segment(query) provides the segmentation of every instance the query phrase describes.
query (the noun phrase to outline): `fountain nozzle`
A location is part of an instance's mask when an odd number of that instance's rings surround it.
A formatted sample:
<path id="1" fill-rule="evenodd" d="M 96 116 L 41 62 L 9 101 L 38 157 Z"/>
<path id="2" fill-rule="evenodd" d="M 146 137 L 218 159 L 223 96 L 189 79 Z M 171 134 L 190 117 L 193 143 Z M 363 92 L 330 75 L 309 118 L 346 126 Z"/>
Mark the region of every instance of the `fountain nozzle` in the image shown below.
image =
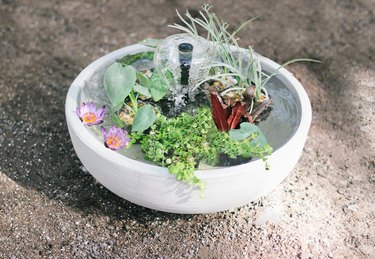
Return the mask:
<path id="1" fill-rule="evenodd" d="M 192 60 L 193 45 L 189 43 L 182 43 L 178 45 L 179 53 L 179 59 L 181 71 L 181 77 L 180 81 L 181 85 L 188 85 L 189 83 L 189 72 Z"/>

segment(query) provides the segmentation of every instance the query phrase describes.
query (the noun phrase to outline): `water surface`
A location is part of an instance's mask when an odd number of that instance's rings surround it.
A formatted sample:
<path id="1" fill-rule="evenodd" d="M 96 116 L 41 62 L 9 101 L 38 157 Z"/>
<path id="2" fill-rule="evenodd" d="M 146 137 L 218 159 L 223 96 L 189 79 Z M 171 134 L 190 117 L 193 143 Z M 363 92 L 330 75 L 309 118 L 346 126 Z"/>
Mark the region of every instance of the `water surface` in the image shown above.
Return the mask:
<path id="1" fill-rule="evenodd" d="M 273 102 L 271 106 L 272 108 L 267 118 L 259 123 L 258 125 L 264 134 L 268 142 L 274 151 L 282 146 L 293 136 L 297 129 L 301 120 L 301 109 L 297 94 L 293 87 L 284 79 L 282 75 L 277 75 L 270 80 L 266 85 L 266 88 Z M 109 103 L 108 97 L 106 96 L 102 81 L 104 70 L 97 73 L 86 85 L 83 91 L 84 99 L 88 100 L 89 99 L 93 100 L 98 104 L 107 106 Z M 140 149 L 139 145 L 135 145 L 129 149 L 124 149 L 119 152 L 128 157 L 139 161 L 146 162 L 143 157 L 144 156 Z M 239 159 L 228 159 L 224 156 L 221 156 L 221 160 L 219 166 L 227 166 L 236 165 L 248 162 L 250 159 L 237 158 Z M 98 130 L 96 132 L 90 130 L 97 138 L 101 134 Z M 204 165 L 202 165 L 202 168 L 211 168 Z M 147 163 L 151 163 L 149 160 Z"/>

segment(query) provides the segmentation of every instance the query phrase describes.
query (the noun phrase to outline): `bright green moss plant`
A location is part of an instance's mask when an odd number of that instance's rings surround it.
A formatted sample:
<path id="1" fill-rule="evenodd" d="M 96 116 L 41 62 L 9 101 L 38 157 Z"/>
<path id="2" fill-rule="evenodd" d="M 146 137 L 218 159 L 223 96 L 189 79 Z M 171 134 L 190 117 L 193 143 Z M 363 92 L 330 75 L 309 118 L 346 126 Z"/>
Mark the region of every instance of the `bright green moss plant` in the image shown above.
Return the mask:
<path id="1" fill-rule="evenodd" d="M 142 150 L 145 154 L 145 158 L 152 161 L 158 165 L 168 168 L 169 173 L 175 175 L 176 179 L 197 186 L 200 190 L 204 190 L 204 184 L 194 173 L 201 162 L 211 165 L 215 165 L 218 161 L 220 154 L 225 154 L 232 159 L 241 156 L 245 158 L 255 157 L 266 160 L 266 156 L 271 154 L 272 148 L 267 144 L 263 144 L 264 136 L 256 126 L 246 129 L 245 134 L 243 130 L 239 129 L 232 130 L 228 133 L 218 131 L 213 121 L 210 108 L 198 108 L 194 116 L 185 113 L 173 118 L 168 118 L 160 114 L 147 134 L 139 133 L 133 133 L 132 137 L 140 142 Z"/>

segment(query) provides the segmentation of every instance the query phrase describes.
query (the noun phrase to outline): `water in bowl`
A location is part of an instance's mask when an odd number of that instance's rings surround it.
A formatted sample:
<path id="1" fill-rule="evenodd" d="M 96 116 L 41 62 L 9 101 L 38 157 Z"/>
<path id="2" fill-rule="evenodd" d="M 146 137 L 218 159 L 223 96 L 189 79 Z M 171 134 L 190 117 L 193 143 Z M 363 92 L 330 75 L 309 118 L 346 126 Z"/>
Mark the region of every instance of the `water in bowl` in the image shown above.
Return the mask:
<path id="1" fill-rule="evenodd" d="M 301 120 L 301 106 L 296 92 L 293 87 L 283 80 L 283 75 L 276 75 L 266 84 L 266 88 L 273 102 L 271 107 L 273 107 L 267 118 L 259 123 L 258 125 L 264 134 L 268 142 L 274 151 L 278 149 L 288 142 L 297 130 Z M 82 99 L 89 99 L 98 101 L 100 105 L 106 105 L 109 103 L 101 83 L 104 70 L 98 73 L 84 88 Z M 129 158 L 148 163 L 152 163 L 145 160 L 139 145 L 134 145 L 128 149 L 124 149 L 119 152 Z M 230 166 L 242 164 L 250 161 L 252 159 L 237 158 L 239 159 L 229 159 L 223 155 L 218 166 Z M 208 169 L 213 167 L 202 164 L 201 169 Z M 97 137 L 100 132 L 90 131 Z"/>

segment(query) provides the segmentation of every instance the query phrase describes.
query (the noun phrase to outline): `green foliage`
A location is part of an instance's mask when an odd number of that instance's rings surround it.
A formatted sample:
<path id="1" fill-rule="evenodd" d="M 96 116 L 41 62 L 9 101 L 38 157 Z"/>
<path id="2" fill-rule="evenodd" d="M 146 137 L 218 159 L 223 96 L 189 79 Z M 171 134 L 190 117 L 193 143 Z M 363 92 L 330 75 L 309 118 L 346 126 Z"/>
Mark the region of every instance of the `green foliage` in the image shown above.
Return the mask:
<path id="1" fill-rule="evenodd" d="M 136 76 L 140 84 L 145 87 L 150 88 L 151 84 L 151 81 L 147 76 L 140 72 L 138 72 L 137 71 Z"/>
<path id="2" fill-rule="evenodd" d="M 231 138 L 238 141 L 243 140 L 249 138 L 252 134 L 256 134 L 256 138 L 253 139 L 256 140 L 259 145 L 264 145 L 268 144 L 263 134 L 259 128 L 255 125 L 248 122 L 244 122 L 240 124 L 240 129 L 233 129 L 229 131 L 229 134 Z"/>
<path id="3" fill-rule="evenodd" d="M 164 72 L 166 73 L 162 73 L 158 71 L 153 71 L 151 78 L 149 78 L 145 75 L 139 72 L 138 71 L 136 75 L 139 82 L 139 85 L 135 87 L 135 91 L 143 95 L 148 98 L 152 97 L 155 102 L 156 100 L 156 102 L 160 100 L 167 94 L 169 90 L 169 86 L 173 80 L 173 76 L 171 72 L 169 71 Z"/>
<path id="4" fill-rule="evenodd" d="M 115 126 L 119 128 L 123 128 L 125 125 L 124 123 L 115 112 L 112 117 L 112 121 Z"/>
<path id="5" fill-rule="evenodd" d="M 137 83 L 134 87 L 134 91 L 138 93 L 147 98 L 150 98 L 151 96 L 151 94 L 149 88 L 146 87 L 142 85 L 138 84 Z"/>
<path id="6" fill-rule="evenodd" d="M 236 141 L 250 140 L 252 145 L 255 147 L 260 147 L 264 148 L 264 155 L 271 154 L 273 149 L 269 146 L 267 141 L 264 135 L 260 129 L 255 125 L 248 122 L 244 122 L 240 124 L 240 129 L 233 129 L 229 131 L 229 134 L 230 138 Z"/>
<path id="7" fill-rule="evenodd" d="M 153 106 L 152 106 L 148 104 L 143 106 L 139 108 L 135 115 L 133 124 L 132 128 L 132 132 L 141 132 L 147 129 L 154 123 L 156 119 L 156 115 Z"/>
<path id="8" fill-rule="evenodd" d="M 248 157 L 258 157 L 265 160 L 265 155 L 270 154 L 269 145 L 263 146 L 256 145 L 251 141 L 256 137 L 256 133 L 240 141 L 230 138 L 229 134 L 225 132 L 219 132 L 216 128 L 209 108 L 200 108 L 195 116 L 184 113 L 174 118 L 167 118 L 164 116 L 159 116 L 155 123 L 151 127 L 151 131 L 147 134 L 134 136 L 140 141 L 143 152 L 146 154 L 146 159 L 151 160 L 157 164 L 168 168 L 169 172 L 177 177 L 176 179 L 196 186 L 203 190 L 204 184 L 196 177 L 194 173 L 200 161 L 213 165 L 217 163 L 219 155 L 223 153 L 232 158 L 239 156 Z"/>
<path id="9" fill-rule="evenodd" d="M 154 52 L 153 51 L 149 51 L 147 52 L 140 52 L 135 54 L 127 55 L 122 58 L 117 62 L 121 64 L 121 65 L 125 67 L 125 66 L 130 65 L 137 61 L 142 59 L 153 60 L 154 54 Z"/>
<path id="10" fill-rule="evenodd" d="M 151 94 L 153 98 L 156 102 L 160 100 L 167 94 L 169 90 L 169 86 L 173 77 L 172 73 L 169 71 L 165 72 L 167 73 L 163 73 L 156 71 L 154 71 L 150 79 L 151 80 L 150 91 Z"/>
<path id="11" fill-rule="evenodd" d="M 119 118 L 116 113 L 123 106 L 124 106 L 135 115 L 132 130 L 134 132 L 141 132 L 147 129 L 153 124 L 156 119 L 155 111 L 151 105 L 146 105 L 140 108 L 139 107 L 138 102 L 139 94 L 147 98 L 152 98 L 156 101 L 158 101 L 164 97 L 168 92 L 170 83 L 173 77 L 169 70 L 165 73 L 160 73 L 155 70 L 150 78 L 136 70 L 131 64 L 140 59 L 153 59 L 153 52 L 141 52 L 136 54 L 126 56 L 117 62 L 113 63 L 105 72 L 103 81 L 106 92 L 111 102 L 112 106 L 110 112 L 113 113 L 112 120 L 113 123 L 118 126 L 124 127 L 124 123 Z M 130 100 L 131 105 L 125 103 L 125 100 Z M 137 79 L 139 83 L 135 84 Z"/>
<path id="12" fill-rule="evenodd" d="M 210 80 L 220 80 L 220 77 L 225 76 L 233 76 L 237 79 L 239 87 L 246 87 L 254 83 L 256 87 L 256 100 L 259 100 L 261 96 L 261 92 L 264 88 L 266 83 L 274 76 L 278 73 L 278 70 L 287 65 L 295 62 L 304 61 L 316 62 L 321 63 L 317 60 L 301 58 L 302 59 L 294 59 L 287 62 L 280 66 L 273 74 L 269 75 L 263 72 L 259 61 L 255 54 L 253 49 L 250 46 L 247 51 L 242 50 L 239 46 L 236 35 L 246 25 L 259 17 L 256 17 L 247 21 L 232 32 L 228 32 L 229 24 L 217 17 L 215 13 L 211 12 L 212 5 L 207 4 L 203 6 L 203 10 L 199 11 L 200 17 L 193 17 L 187 10 L 185 14 L 187 18 L 185 20 L 177 10 L 177 14 L 182 22 L 182 25 L 177 23 L 169 26 L 193 35 L 199 35 L 197 28 L 198 26 L 204 29 L 207 33 L 207 40 L 212 41 L 222 62 L 216 62 L 211 66 L 215 74 L 203 79 L 194 87 L 194 90 L 204 82 Z M 248 66 L 247 68 L 243 67 L 247 60 Z"/>
<path id="13" fill-rule="evenodd" d="M 125 89 L 120 89 L 120 85 L 125 82 L 118 81 L 116 85 L 113 81 L 108 88 L 107 93 L 109 96 L 113 106 L 118 106 L 121 98 L 127 93 L 125 97 L 122 100 L 122 101 L 128 96 L 130 92 L 134 87 L 134 91 L 148 98 L 152 97 L 155 102 L 161 100 L 168 92 L 170 87 L 169 87 L 173 79 L 173 76 L 171 72 L 167 70 L 166 72 L 153 71 L 151 78 L 138 71 L 135 72 L 135 76 L 139 83 L 139 85 L 134 85 L 135 79 L 129 92 L 129 88 L 125 87 Z M 117 77 L 124 81 L 124 79 L 120 74 L 124 72 L 120 68 L 120 63 L 126 70 L 130 65 L 139 60 L 144 59 L 152 60 L 154 56 L 154 52 L 147 51 L 125 56 L 118 61 L 117 65 L 112 65 L 108 75 L 104 78 L 108 81 Z M 153 43 L 157 43 L 157 40 L 154 40 Z M 119 91 L 117 96 L 115 91 Z M 134 77 L 133 73 L 131 79 Z M 114 100 L 112 103 L 112 99 Z"/>
<path id="14" fill-rule="evenodd" d="M 189 21 L 187 21 L 177 12 L 178 16 L 185 25 L 176 24 L 169 26 L 178 29 L 193 35 L 199 35 L 197 28 L 198 26 L 204 29 L 207 33 L 207 40 L 212 41 L 218 55 L 219 55 L 223 62 L 218 62 L 212 66 L 216 68 L 221 72 L 221 74 L 230 72 L 236 77 L 240 84 L 246 81 L 246 76 L 243 72 L 243 62 L 246 57 L 247 59 L 247 53 L 242 51 L 238 44 L 236 34 L 246 25 L 259 17 L 256 17 L 245 22 L 233 32 L 228 31 L 229 24 L 218 18 L 215 13 L 211 12 L 212 5 L 207 4 L 203 6 L 203 10 L 199 12 L 200 17 L 194 17 L 187 11 L 185 14 Z"/>
<path id="15" fill-rule="evenodd" d="M 141 132 L 149 128 L 154 123 L 156 116 L 154 109 L 151 105 L 146 105 L 140 108 L 139 109 L 138 101 L 139 95 L 149 98 L 152 97 L 154 101 L 158 101 L 166 95 L 169 89 L 169 84 L 172 77 L 170 72 L 163 74 L 156 72 L 154 72 L 150 78 L 140 72 L 136 71 L 135 68 L 129 65 L 140 59 L 153 59 L 153 52 L 141 52 L 133 55 L 128 55 L 111 65 L 105 72 L 103 81 L 106 92 L 112 104 L 111 113 L 113 113 L 112 120 L 113 123 L 118 126 L 124 127 L 124 123 L 119 118 L 116 113 L 123 106 L 124 106 L 135 115 L 133 124 L 132 131 L 137 132 Z M 130 100 L 131 105 L 125 103 L 125 100 Z M 135 84 L 137 79 L 139 83 Z"/>
<path id="16" fill-rule="evenodd" d="M 121 105 L 126 97 L 127 97 L 132 90 L 134 86 L 136 79 L 136 70 L 131 66 L 124 66 L 116 62 L 109 66 L 104 75 L 104 86 L 107 94 L 113 106 L 121 108 L 120 104 Z"/>

